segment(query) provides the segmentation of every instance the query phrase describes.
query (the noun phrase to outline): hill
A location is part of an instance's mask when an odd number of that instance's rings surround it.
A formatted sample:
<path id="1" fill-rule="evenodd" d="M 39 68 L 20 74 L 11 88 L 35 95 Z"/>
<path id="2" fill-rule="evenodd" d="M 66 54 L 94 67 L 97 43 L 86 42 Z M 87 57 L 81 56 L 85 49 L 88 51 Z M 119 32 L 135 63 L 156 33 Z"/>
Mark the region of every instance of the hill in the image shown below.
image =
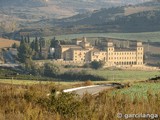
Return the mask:
<path id="1" fill-rule="evenodd" d="M 62 27 L 63 27 L 80 30 L 78 32 L 86 31 L 87 32 L 91 31 L 92 32 L 98 31 L 101 32 L 144 32 L 159 31 L 160 29 L 160 25 L 159 21 L 160 15 L 160 7 L 154 3 L 156 3 L 156 2 L 151 2 L 153 3 L 149 6 L 146 5 L 148 5 L 147 3 L 135 5 L 131 5 L 119 7 L 115 7 L 107 9 L 103 9 L 97 10 L 91 13 L 85 14 L 81 14 L 65 19 L 63 19 L 59 20 L 57 24 Z M 159 2 L 157 2 L 157 4 L 159 4 Z"/>
<path id="2" fill-rule="evenodd" d="M 81 33 L 106 32 L 144 32 L 159 31 L 159 23 L 157 22 L 159 18 L 158 16 L 154 16 L 154 19 L 149 20 L 150 14 L 154 14 L 159 15 L 158 13 L 160 9 L 159 2 L 153 1 L 145 2 L 138 4 L 140 1 L 131 2 L 130 0 L 123 0 L 115 4 L 115 0 L 114 2 L 97 1 L 97 0 L 92 1 L 87 0 L 83 1 L 82 0 L 72 1 L 67 0 L 62 2 L 62 0 L 58 1 L 50 1 L 46 2 L 42 1 L 40 2 L 39 6 L 31 7 L 28 2 L 33 0 L 29 0 L 23 8 L 23 10 L 19 7 L 12 9 L 20 12 L 12 12 L 12 15 L 18 16 L 18 21 L 16 16 L 14 19 L 9 18 L 11 20 L 8 24 L 5 20 L 8 26 L 0 30 L 11 32 L 16 31 L 20 29 L 20 31 L 34 31 L 38 33 L 38 35 L 45 36 L 59 34 Z M 9 19 L 6 14 L 3 18 Z M 104 8 L 99 9 L 99 8 L 104 6 Z M 143 22 L 142 19 L 147 19 Z M 140 26 L 135 26 L 136 23 Z M 142 25 L 147 25 L 145 27 Z M 72 17 L 65 17 L 70 16 Z M 132 21 L 135 20 L 136 22 Z"/>

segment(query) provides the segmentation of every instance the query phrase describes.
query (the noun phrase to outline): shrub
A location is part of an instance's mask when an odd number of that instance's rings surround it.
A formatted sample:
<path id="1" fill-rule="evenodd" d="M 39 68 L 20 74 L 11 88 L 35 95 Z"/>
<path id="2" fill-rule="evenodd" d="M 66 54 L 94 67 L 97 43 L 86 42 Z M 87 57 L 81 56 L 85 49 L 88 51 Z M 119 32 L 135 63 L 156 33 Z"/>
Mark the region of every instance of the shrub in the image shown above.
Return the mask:
<path id="1" fill-rule="evenodd" d="M 87 73 L 87 71 L 83 70 L 79 71 L 71 70 L 69 71 L 68 71 L 60 75 L 59 76 L 60 79 L 67 80 L 81 80 L 79 81 L 93 80 L 97 81 L 100 80 L 107 80 L 105 78 L 100 76 L 94 75 Z"/>
<path id="2" fill-rule="evenodd" d="M 92 61 L 90 64 L 91 68 L 95 69 L 99 69 L 103 67 L 104 66 L 104 62 L 102 61 Z"/>
<path id="3" fill-rule="evenodd" d="M 58 76 L 58 75 L 60 71 L 59 67 L 53 64 L 49 63 L 45 63 L 44 66 L 44 76 L 50 77 L 54 77 Z"/>

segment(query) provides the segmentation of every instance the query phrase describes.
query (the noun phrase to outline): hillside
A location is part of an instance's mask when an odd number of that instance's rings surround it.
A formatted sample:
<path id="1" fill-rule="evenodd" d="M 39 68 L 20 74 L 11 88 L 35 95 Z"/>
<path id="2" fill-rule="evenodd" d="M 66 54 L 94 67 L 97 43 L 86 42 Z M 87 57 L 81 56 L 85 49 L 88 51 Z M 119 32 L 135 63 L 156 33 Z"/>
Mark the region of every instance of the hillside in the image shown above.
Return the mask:
<path id="1" fill-rule="evenodd" d="M 33 7 L 30 6 L 32 0 L 28 0 L 23 8 L 19 7 L 10 7 L 14 11 L 8 12 L 8 8 L 4 10 L 5 5 L 0 9 L 6 12 L 0 12 L 0 16 L 3 13 L 7 13 L 0 18 L 0 22 L 2 18 L 9 20 L 1 22 L 0 26 L 2 32 L 11 32 L 20 30 L 21 31 L 34 31 L 38 33 L 38 35 L 45 36 L 56 34 L 84 33 L 85 32 L 89 33 L 92 32 L 144 32 L 159 31 L 159 25 L 156 24 L 159 17 L 154 15 L 154 19 L 150 20 L 149 19 L 150 14 L 155 13 L 157 16 L 160 9 L 159 2 L 152 1 L 140 3 L 143 1 L 136 1 L 132 2 L 129 0 L 123 0 L 120 2 L 110 2 L 94 0 L 92 2 L 88 0 L 82 1 L 84 0 L 71 1 L 67 0 L 62 2 L 62 0 L 58 1 L 51 1 L 46 2 L 42 1 L 37 5 L 37 4 Z M 134 24 L 139 24 L 139 27 L 135 26 L 131 23 L 133 19 L 137 22 Z M 140 21 L 145 17 L 146 21 Z M 11 4 L 11 6 L 15 6 L 15 4 Z M 124 20 L 126 24 L 122 24 Z M 144 13 L 144 15 L 138 16 Z M 66 17 L 70 15 L 72 17 Z M 148 25 L 144 26 L 141 25 Z M 9 16 L 12 15 L 12 17 Z M 152 25 L 149 24 L 154 24 Z"/>
<path id="2" fill-rule="evenodd" d="M 149 4 L 146 4 L 148 3 L 137 5 L 131 5 L 119 7 L 116 7 L 107 9 L 103 9 L 97 10 L 91 13 L 85 14 L 81 14 L 65 19 L 63 19 L 59 20 L 57 24 L 62 27 L 70 28 L 75 29 L 75 28 L 79 30 L 79 32 L 83 30 L 88 32 L 90 31 L 94 32 L 93 29 L 101 32 L 144 32 L 159 31 L 160 29 L 160 25 L 159 21 L 160 15 L 160 7 L 156 5 L 155 4 L 157 2 L 152 2 L 153 3 L 152 5 L 154 6 L 144 6 Z"/>

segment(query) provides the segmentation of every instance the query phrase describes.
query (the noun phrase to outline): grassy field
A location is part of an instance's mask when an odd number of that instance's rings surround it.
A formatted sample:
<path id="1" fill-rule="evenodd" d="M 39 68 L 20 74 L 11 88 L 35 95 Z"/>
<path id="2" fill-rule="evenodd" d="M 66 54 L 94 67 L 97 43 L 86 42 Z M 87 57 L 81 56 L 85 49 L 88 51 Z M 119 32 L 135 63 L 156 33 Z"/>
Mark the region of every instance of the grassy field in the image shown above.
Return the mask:
<path id="1" fill-rule="evenodd" d="M 148 96 L 146 95 L 150 93 L 154 95 L 160 93 L 160 83 L 152 83 L 142 82 L 144 83 L 140 82 L 142 83 L 138 83 L 132 84 L 134 85 L 128 88 L 122 89 L 121 89 L 113 91 L 113 94 L 121 94 L 128 95 L 133 98 L 136 96 L 139 98 L 143 98 L 142 97 L 146 98 Z"/>
<path id="2" fill-rule="evenodd" d="M 74 34 L 64 35 L 56 36 L 56 39 L 61 40 L 65 40 L 65 39 L 67 40 L 75 38 L 86 37 L 105 37 L 112 38 L 123 39 L 134 40 L 147 41 L 149 40 L 153 42 L 160 42 L 159 37 L 160 39 L 160 32 L 144 32 L 140 33 L 90 33 L 86 34 L 88 33 L 84 34 Z M 49 39 L 53 38 L 52 37 L 51 35 L 50 37 L 46 37 Z"/>
<path id="3" fill-rule="evenodd" d="M 105 80 L 107 81 L 96 81 L 92 82 L 96 84 L 99 83 L 118 82 L 127 82 L 142 81 L 147 80 L 152 77 L 155 77 L 156 75 L 160 75 L 160 72 L 158 71 L 135 71 L 119 70 L 104 70 L 106 69 L 96 70 L 86 69 L 87 72 L 92 74 L 95 75 L 101 76 L 107 79 Z M 48 84 L 53 83 L 58 84 L 60 83 L 62 85 L 67 85 L 80 84 L 83 82 L 77 81 L 75 80 L 74 82 L 70 81 L 66 82 L 68 81 L 59 81 L 61 82 L 55 81 L 43 81 L 39 82 L 41 81 L 29 80 L 14 80 L 2 79 L 1 78 L 0 83 L 7 83 L 12 84 L 10 83 L 24 85 L 41 84 L 39 83 L 44 84 Z"/>
<path id="4" fill-rule="evenodd" d="M 155 77 L 156 75 L 160 75 L 160 72 L 158 71 L 136 71 L 120 70 L 112 70 L 114 71 L 108 70 L 89 70 L 88 72 L 92 74 L 93 74 L 105 77 L 106 79 L 110 81 L 110 80 L 114 81 L 112 80 L 118 81 L 131 80 L 129 81 L 134 80 L 146 80 L 152 77 Z"/>

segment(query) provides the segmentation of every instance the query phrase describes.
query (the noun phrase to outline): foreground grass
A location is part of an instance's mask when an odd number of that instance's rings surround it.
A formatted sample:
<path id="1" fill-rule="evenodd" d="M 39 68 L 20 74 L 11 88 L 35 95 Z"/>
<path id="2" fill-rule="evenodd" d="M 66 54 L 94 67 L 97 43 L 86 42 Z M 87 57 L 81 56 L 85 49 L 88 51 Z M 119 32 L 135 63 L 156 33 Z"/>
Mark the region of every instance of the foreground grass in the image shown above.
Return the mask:
<path id="1" fill-rule="evenodd" d="M 0 120 L 118 120 L 117 115 L 118 113 L 127 114 L 139 114 L 143 113 L 154 114 L 160 114 L 159 108 L 160 106 L 160 93 L 151 93 L 147 92 L 145 100 L 142 96 L 141 99 L 137 99 L 137 95 L 133 93 L 133 99 L 127 94 L 115 94 L 111 91 L 105 91 L 101 93 L 97 96 L 93 96 L 86 94 L 81 98 L 73 94 L 64 93 L 56 94 L 56 90 L 59 89 L 53 84 L 38 85 L 24 86 L 18 86 L 16 85 L 12 86 L 8 85 L 0 84 Z M 146 92 L 150 88 L 145 87 Z M 48 96 L 45 94 L 49 93 L 52 95 Z M 138 85 L 142 86 L 146 84 L 145 83 Z M 155 87 L 154 83 L 151 84 L 151 86 Z M 135 84 L 134 88 L 139 84 Z M 142 89 L 138 92 L 143 92 Z M 158 87 L 160 84 L 157 84 Z M 128 88 L 123 89 L 127 90 Z"/>

